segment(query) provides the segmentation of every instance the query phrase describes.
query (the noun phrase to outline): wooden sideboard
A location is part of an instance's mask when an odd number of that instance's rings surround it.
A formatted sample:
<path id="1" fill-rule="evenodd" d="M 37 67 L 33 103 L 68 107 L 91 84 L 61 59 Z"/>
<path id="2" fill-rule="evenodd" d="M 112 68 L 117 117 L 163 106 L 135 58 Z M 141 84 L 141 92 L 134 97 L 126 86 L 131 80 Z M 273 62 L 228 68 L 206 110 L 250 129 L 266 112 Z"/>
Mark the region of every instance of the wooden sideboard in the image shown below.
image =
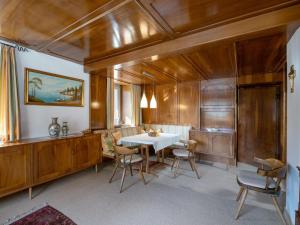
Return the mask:
<path id="1" fill-rule="evenodd" d="M 83 135 L 79 134 L 61 138 L 40 138 L 28 139 L 17 142 L 0 145 L 0 197 L 2 197 L 28 188 L 30 197 L 31 198 L 32 187 L 67 175 L 95 165 L 101 162 L 102 157 L 101 144 L 101 139 L 99 134 L 93 134 Z"/>
<path id="2" fill-rule="evenodd" d="M 212 157 L 216 157 L 226 162 L 228 164 L 227 165 L 235 163 L 235 145 L 236 147 L 235 140 L 235 132 L 231 130 L 226 130 L 216 131 L 214 132 L 205 130 L 195 129 L 191 129 L 189 135 L 190 135 L 190 139 L 196 140 L 198 143 L 196 149 L 196 153 L 204 154 L 205 156 Z"/>

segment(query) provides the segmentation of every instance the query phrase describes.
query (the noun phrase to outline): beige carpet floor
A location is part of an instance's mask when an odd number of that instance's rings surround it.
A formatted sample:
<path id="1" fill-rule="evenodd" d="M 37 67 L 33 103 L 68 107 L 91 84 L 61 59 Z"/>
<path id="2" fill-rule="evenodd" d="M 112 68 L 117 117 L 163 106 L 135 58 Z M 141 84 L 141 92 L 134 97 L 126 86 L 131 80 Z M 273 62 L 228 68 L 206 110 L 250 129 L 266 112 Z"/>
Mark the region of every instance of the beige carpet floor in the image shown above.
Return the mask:
<path id="1" fill-rule="evenodd" d="M 117 174 L 113 183 L 109 185 L 108 180 L 112 171 L 112 165 L 108 164 L 97 174 L 91 169 L 49 183 L 33 189 L 34 199 L 30 201 L 25 191 L 0 199 L 0 224 L 4 223 L 7 219 L 23 213 L 46 202 L 62 212 L 72 219 L 79 225 L 199 225 L 280 225 L 281 223 L 268 196 L 250 192 L 247 199 L 239 220 L 235 221 L 234 216 L 237 205 L 235 198 L 239 188 L 235 181 L 236 168 L 225 170 L 223 165 L 212 166 L 203 164 L 197 164 L 201 179 L 196 179 L 195 174 L 189 170 L 188 164 L 183 163 L 179 176 L 174 179 L 169 167 L 158 167 L 155 171 L 159 174 L 158 178 L 147 175 L 148 184 L 144 185 L 136 176 L 126 176 L 125 185 L 125 193 L 119 194 L 121 171 Z"/>

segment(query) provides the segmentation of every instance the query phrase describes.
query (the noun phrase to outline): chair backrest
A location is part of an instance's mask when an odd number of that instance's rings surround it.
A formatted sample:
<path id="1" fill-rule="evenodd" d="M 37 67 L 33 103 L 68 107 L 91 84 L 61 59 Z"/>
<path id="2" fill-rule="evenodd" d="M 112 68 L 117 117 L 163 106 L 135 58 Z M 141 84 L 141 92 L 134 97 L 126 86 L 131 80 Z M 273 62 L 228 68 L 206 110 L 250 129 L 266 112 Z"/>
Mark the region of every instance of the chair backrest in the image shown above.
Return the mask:
<path id="1" fill-rule="evenodd" d="M 132 158 L 132 155 L 138 152 L 138 150 L 136 149 L 130 149 L 122 146 L 118 146 L 114 144 L 113 146 L 116 157 L 116 160 L 120 162 L 121 162 L 121 159 L 123 159 L 123 163 L 125 163 L 125 160 L 126 156 L 130 156 L 130 162 Z"/>
<path id="2" fill-rule="evenodd" d="M 112 132 L 111 134 L 114 139 L 115 144 L 119 143 L 118 142 L 122 137 L 122 135 L 120 131 L 114 131 L 116 132 Z"/>
<path id="3" fill-rule="evenodd" d="M 187 145 L 186 149 L 191 152 L 194 153 L 195 150 L 197 145 L 197 141 L 193 140 L 188 140 L 187 143 Z"/>
<path id="4" fill-rule="evenodd" d="M 115 153 L 119 155 L 128 155 L 133 154 L 137 151 L 134 149 L 130 149 L 126 147 L 121 146 L 113 145 Z"/>

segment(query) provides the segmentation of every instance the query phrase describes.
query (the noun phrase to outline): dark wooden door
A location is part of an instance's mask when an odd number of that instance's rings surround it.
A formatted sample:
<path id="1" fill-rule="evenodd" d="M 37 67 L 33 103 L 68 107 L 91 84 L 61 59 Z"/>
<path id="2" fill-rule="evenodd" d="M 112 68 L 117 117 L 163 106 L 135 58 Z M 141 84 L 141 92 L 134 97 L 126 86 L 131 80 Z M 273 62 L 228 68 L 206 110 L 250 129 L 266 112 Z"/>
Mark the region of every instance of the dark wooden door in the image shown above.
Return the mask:
<path id="1" fill-rule="evenodd" d="M 238 161 L 254 164 L 254 157 L 263 158 L 280 158 L 279 140 L 280 108 L 279 102 L 280 96 L 280 87 L 276 85 L 270 86 L 263 86 L 239 87 L 238 105 Z"/>

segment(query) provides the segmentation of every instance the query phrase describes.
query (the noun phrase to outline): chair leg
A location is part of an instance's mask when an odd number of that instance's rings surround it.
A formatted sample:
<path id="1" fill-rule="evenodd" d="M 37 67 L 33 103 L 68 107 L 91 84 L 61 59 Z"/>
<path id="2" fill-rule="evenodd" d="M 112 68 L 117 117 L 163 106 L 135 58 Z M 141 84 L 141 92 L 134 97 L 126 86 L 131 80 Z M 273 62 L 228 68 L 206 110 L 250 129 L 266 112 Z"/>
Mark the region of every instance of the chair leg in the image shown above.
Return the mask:
<path id="1" fill-rule="evenodd" d="M 239 201 L 242 194 L 244 190 L 243 186 L 242 188 L 241 186 L 238 194 L 236 198 L 236 201 Z"/>
<path id="2" fill-rule="evenodd" d="M 244 193 L 243 191 L 242 199 L 240 201 L 236 215 L 235 219 L 237 220 L 239 217 L 240 212 L 243 206 L 246 199 L 248 193 L 248 189 L 245 189 Z"/>
<path id="3" fill-rule="evenodd" d="M 143 161 L 140 166 L 140 171 L 139 172 L 144 183 L 144 185 L 146 185 L 146 181 L 143 173 Z"/>
<path id="4" fill-rule="evenodd" d="M 176 162 L 177 160 L 175 167 L 174 176 L 176 179 L 178 169 L 179 169 L 180 160 L 178 157 L 177 159 Z"/>
<path id="5" fill-rule="evenodd" d="M 192 164 L 194 168 L 194 170 L 198 179 L 200 179 L 200 177 L 197 169 L 194 161 L 195 160 L 191 161 Z"/>
<path id="6" fill-rule="evenodd" d="M 120 194 L 122 191 L 123 186 L 126 173 L 127 168 L 126 167 L 125 165 L 124 167 L 122 177 L 120 189 Z"/>
<path id="7" fill-rule="evenodd" d="M 175 156 L 172 164 L 171 169 L 172 170 L 173 170 L 176 160 L 176 158 Z"/>
<path id="8" fill-rule="evenodd" d="M 192 171 L 194 171 L 194 167 L 193 167 L 192 163 L 191 159 L 192 160 L 191 158 L 188 158 L 189 163 L 191 167 Z"/>
<path id="9" fill-rule="evenodd" d="M 280 217 L 284 225 L 287 225 L 287 223 L 279 206 L 277 200 L 275 196 L 272 196 L 273 203 L 276 209 L 276 210 Z"/>
<path id="10" fill-rule="evenodd" d="M 131 176 L 133 176 L 132 165 L 133 164 L 129 164 L 130 172 Z"/>
<path id="11" fill-rule="evenodd" d="M 146 153 L 146 169 L 145 169 L 147 174 L 148 172 L 149 174 L 149 145 L 146 145 L 145 151 Z"/>
<path id="12" fill-rule="evenodd" d="M 117 162 L 114 168 L 113 173 L 109 181 L 109 183 L 111 183 L 114 176 L 116 172 L 119 165 L 118 164 Z"/>

